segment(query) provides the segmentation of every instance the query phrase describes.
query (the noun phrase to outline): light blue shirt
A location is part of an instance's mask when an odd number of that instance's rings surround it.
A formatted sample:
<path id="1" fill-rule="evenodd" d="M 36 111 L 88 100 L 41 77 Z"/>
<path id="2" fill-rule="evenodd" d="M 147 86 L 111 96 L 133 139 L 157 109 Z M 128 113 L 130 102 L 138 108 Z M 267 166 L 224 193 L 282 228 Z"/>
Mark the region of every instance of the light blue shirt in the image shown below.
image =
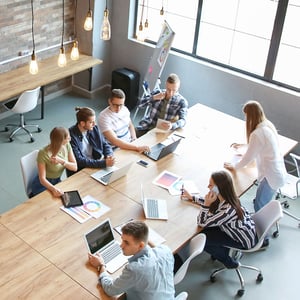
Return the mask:
<path id="1" fill-rule="evenodd" d="M 99 282 L 102 286 L 104 290 L 109 296 L 113 296 L 126 293 L 127 300 L 174 300 L 175 291 L 174 286 L 173 270 L 174 266 L 174 258 L 169 248 L 163 245 L 161 245 L 154 248 L 147 246 L 137 254 L 128 259 L 129 263 L 125 266 L 121 275 L 115 279 L 111 278 L 107 272 L 100 273 Z"/>

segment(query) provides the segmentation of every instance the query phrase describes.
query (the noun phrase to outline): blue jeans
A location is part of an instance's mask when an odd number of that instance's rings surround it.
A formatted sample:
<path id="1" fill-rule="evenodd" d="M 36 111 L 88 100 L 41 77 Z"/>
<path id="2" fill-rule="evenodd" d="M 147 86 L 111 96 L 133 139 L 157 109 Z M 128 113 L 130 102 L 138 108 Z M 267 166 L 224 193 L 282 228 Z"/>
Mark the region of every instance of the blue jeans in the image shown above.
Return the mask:
<path id="1" fill-rule="evenodd" d="M 242 245 L 231 238 L 218 227 L 209 227 L 202 230 L 202 233 L 206 234 L 206 242 L 204 250 L 216 259 L 224 264 L 228 268 L 235 268 L 238 266 L 238 262 L 228 255 L 230 250 L 228 247 L 232 247 L 236 248 L 243 249 Z"/>
<path id="2" fill-rule="evenodd" d="M 259 184 L 256 193 L 256 197 L 254 203 L 254 208 L 255 212 L 256 212 L 264 206 L 269 202 L 270 202 L 276 193 L 276 190 L 273 190 L 268 183 L 268 182 L 265 177 Z"/>
<path id="3" fill-rule="evenodd" d="M 38 176 L 36 176 L 33 181 L 32 184 L 32 192 L 30 196 L 30 198 L 46 190 L 46 188 L 41 184 Z M 50 183 L 54 185 L 60 182 L 61 181 L 60 177 L 58 178 L 47 178 L 47 179 Z"/>

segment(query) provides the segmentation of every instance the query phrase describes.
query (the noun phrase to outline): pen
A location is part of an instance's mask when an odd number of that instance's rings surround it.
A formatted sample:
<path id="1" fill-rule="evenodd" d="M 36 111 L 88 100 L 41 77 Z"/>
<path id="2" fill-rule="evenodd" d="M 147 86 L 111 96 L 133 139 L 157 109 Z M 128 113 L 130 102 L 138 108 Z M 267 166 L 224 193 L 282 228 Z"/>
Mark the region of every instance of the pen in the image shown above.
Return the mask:
<path id="1" fill-rule="evenodd" d="M 184 193 L 184 184 L 182 184 L 181 193 L 182 196 Z"/>

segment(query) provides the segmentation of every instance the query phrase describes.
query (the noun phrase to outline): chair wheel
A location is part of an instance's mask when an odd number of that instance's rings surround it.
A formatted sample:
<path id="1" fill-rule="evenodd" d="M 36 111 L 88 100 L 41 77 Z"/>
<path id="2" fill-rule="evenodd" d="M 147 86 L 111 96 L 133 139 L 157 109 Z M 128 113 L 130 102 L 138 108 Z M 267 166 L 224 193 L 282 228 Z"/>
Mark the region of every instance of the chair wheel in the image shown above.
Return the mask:
<path id="1" fill-rule="evenodd" d="M 30 141 L 32 144 L 35 140 L 33 137 L 31 137 Z"/>
<path id="2" fill-rule="evenodd" d="M 243 289 L 241 289 L 237 291 L 237 296 L 241 297 L 242 296 L 244 295 L 245 290 Z"/>
<path id="3" fill-rule="evenodd" d="M 273 234 L 273 237 L 276 238 L 279 236 L 279 232 L 277 231 L 276 230 Z"/>
<path id="4" fill-rule="evenodd" d="M 9 142 L 13 142 L 13 138 L 9 138 Z"/>
<path id="5" fill-rule="evenodd" d="M 263 276 L 260 272 L 260 274 L 258 274 L 256 281 L 258 282 L 262 282 L 263 280 Z"/>
<path id="6" fill-rule="evenodd" d="M 284 203 L 284 208 L 289 208 L 289 204 L 288 203 Z"/>
<path id="7" fill-rule="evenodd" d="M 6 127 L 4 129 L 5 132 L 9 131 L 9 129 L 10 128 Z"/>
<path id="8" fill-rule="evenodd" d="M 41 132 L 42 130 L 42 129 L 38 127 L 38 130 L 36 131 Z"/>
<path id="9" fill-rule="evenodd" d="M 210 276 L 210 280 L 213 284 L 216 280 L 215 276 Z"/>

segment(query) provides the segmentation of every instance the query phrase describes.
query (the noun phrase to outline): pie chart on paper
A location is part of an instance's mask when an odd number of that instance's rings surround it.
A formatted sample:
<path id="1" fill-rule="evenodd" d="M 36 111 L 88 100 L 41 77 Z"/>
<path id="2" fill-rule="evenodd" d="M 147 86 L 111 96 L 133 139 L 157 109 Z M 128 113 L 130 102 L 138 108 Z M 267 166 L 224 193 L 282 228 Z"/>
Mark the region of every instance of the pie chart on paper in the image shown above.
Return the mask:
<path id="1" fill-rule="evenodd" d="M 101 210 L 101 204 L 97 201 L 90 200 L 92 201 L 88 201 L 84 204 L 83 208 L 84 206 L 85 211 L 90 212 L 96 212 L 100 210 Z"/>

